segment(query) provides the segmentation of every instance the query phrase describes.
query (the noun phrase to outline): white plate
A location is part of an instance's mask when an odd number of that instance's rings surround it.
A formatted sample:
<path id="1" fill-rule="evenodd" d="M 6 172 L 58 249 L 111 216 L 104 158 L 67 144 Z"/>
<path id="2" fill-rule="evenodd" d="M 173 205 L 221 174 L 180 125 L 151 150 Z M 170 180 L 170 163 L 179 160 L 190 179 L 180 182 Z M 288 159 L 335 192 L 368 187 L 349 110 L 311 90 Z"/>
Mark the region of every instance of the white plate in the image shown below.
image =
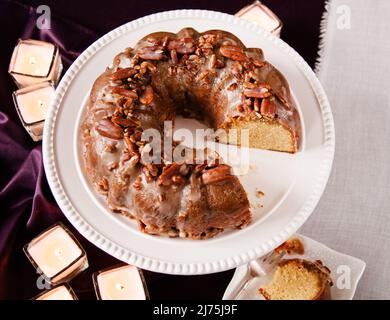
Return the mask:
<path id="1" fill-rule="evenodd" d="M 321 260 L 331 271 L 331 275 L 333 282 L 331 289 L 331 294 L 332 300 L 351 300 L 355 294 L 356 288 L 366 266 L 365 262 L 359 259 L 336 251 L 316 241 L 301 235 L 296 235 L 303 243 L 305 250 L 305 255 L 286 255 L 285 259 L 298 258 L 302 258 L 310 261 Z M 256 269 L 260 274 L 264 273 L 263 276 L 253 277 L 250 272 L 251 266 L 247 264 L 237 268 L 230 283 L 225 292 L 222 300 L 264 300 L 263 296 L 258 292 L 259 288 L 268 283 L 272 278 L 272 272 L 267 273 L 261 269 L 261 261 L 253 261 L 259 263 L 260 269 Z"/>
<path id="2" fill-rule="evenodd" d="M 334 127 L 329 103 L 319 82 L 310 68 L 298 54 L 284 42 L 247 21 L 223 13 L 200 10 L 180 10 L 154 14 L 128 23 L 110 32 L 98 40 L 83 52 L 67 71 L 57 89 L 55 99 L 46 121 L 43 142 L 44 163 L 47 177 L 54 196 L 65 215 L 81 234 L 101 249 L 123 261 L 151 271 L 176 274 L 199 274 L 217 272 L 233 268 L 267 253 L 284 241 L 298 229 L 310 215 L 321 197 L 329 176 L 334 154 Z M 253 205 L 254 220 L 251 225 L 242 230 L 227 231 L 210 240 L 198 241 L 151 236 L 139 232 L 133 221 L 125 220 L 109 212 L 102 201 L 87 183 L 80 165 L 80 150 L 78 125 L 83 104 L 95 79 L 112 61 L 114 56 L 125 48 L 133 45 L 143 36 L 156 31 L 167 31 L 176 32 L 188 25 L 198 30 L 221 29 L 234 33 L 249 47 L 262 47 L 267 59 L 283 72 L 289 82 L 300 109 L 303 125 L 304 144 L 296 155 L 256 150 L 251 151 L 251 171 L 240 179 L 248 192 Z M 258 207 L 259 200 L 254 195 L 255 188 L 261 189 L 266 195 L 261 201 L 263 208 Z"/>

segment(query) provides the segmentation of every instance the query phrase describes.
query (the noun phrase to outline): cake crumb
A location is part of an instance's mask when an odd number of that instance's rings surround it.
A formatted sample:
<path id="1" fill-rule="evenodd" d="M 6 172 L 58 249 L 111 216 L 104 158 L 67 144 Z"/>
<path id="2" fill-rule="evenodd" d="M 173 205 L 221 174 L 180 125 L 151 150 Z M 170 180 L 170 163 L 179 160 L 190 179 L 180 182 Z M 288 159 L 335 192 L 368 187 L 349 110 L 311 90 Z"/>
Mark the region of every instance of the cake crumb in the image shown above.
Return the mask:
<path id="1" fill-rule="evenodd" d="M 256 189 L 256 197 L 260 198 L 266 195 L 265 194 L 263 191 L 262 191 L 258 189 Z"/>

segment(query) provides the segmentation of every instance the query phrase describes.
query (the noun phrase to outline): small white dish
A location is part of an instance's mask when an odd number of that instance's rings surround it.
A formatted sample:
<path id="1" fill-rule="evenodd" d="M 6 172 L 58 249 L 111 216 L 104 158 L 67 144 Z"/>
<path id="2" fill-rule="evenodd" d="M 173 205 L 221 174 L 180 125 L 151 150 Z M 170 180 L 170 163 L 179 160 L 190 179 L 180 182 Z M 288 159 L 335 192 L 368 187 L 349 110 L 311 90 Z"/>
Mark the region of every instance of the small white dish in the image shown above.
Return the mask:
<path id="1" fill-rule="evenodd" d="M 304 246 L 306 252 L 302 255 L 285 255 L 283 259 L 299 258 L 311 261 L 320 260 L 331 270 L 331 275 L 333 282 L 331 289 L 331 296 L 332 300 L 352 300 L 356 290 L 359 281 L 365 269 L 366 263 L 359 259 L 336 251 L 316 241 L 302 235 L 297 234 L 293 237 L 299 238 Z M 230 283 L 225 292 L 222 300 L 265 300 L 259 292 L 259 288 L 270 282 L 272 278 L 272 271 L 267 272 L 266 269 L 270 266 L 263 263 L 261 258 L 247 264 L 237 268 Z"/>

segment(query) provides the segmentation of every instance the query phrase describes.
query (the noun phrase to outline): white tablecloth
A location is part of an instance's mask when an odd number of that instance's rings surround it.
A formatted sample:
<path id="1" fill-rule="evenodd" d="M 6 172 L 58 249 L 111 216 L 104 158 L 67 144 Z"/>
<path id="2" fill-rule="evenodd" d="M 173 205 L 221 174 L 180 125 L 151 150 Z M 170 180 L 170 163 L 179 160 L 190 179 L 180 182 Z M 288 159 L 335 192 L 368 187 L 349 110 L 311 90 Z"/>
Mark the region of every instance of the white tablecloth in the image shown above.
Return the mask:
<path id="1" fill-rule="evenodd" d="M 336 129 L 336 149 L 334 165 L 327 188 L 317 208 L 301 231 L 305 234 L 339 251 L 361 258 L 367 263 L 367 267 L 356 293 L 355 299 L 390 299 L 390 0 L 335 0 L 330 2 L 324 22 L 323 48 L 318 69 L 318 75 L 328 95 L 332 108 Z M 348 23 L 348 11 L 350 11 L 350 29 Z"/>

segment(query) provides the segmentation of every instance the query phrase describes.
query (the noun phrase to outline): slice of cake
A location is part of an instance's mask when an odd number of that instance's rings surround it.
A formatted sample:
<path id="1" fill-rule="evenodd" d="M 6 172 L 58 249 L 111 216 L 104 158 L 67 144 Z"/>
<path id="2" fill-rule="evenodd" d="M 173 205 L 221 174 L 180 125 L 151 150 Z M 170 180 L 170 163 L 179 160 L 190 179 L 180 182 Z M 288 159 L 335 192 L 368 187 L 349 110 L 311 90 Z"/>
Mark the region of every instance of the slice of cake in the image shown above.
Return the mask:
<path id="1" fill-rule="evenodd" d="M 330 299 L 330 286 L 333 284 L 330 276 L 330 270 L 318 260 L 314 262 L 302 259 L 291 259 L 280 262 L 276 270 L 270 283 L 258 290 L 267 300 L 323 300 Z"/>

